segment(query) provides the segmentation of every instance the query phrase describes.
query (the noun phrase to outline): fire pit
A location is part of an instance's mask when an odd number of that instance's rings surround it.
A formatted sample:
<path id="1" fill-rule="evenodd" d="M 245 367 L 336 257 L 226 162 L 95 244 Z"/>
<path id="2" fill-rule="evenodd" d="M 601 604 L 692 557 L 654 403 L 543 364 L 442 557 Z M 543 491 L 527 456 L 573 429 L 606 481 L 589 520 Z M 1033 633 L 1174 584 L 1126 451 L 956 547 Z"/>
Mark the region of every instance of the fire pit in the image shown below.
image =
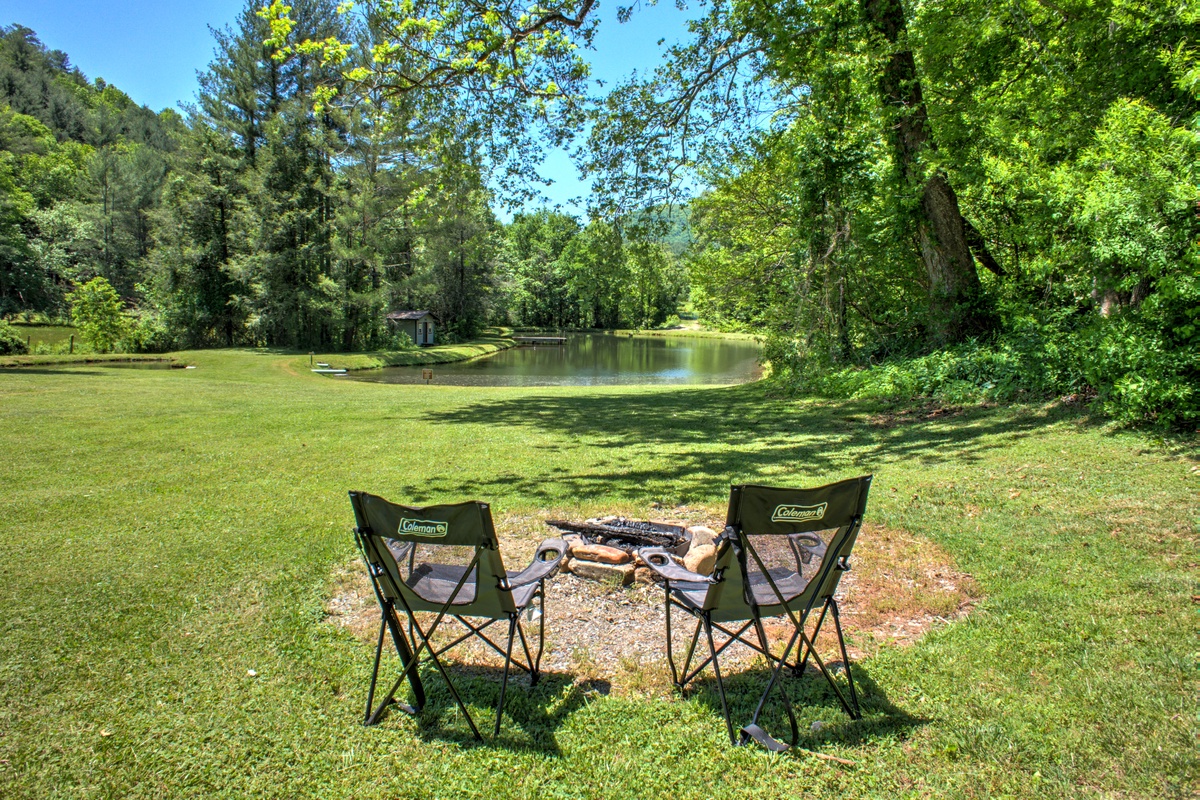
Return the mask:
<path id="1" fill-rule="evenodd" d="M 715 556 L 713 541 L 716 535 L 712 529 L 704 526 L 687 527 L 669 522 L 632 520 L 616 516 L 577 522 L 548 519 L 546 524 L 563 532 L 569 550 L 561 569 L 582 578 L 625 585 L 635 580 L 647 583 L 654 581 L 657 577 L 635 554 L 639 548 L 652 546 L 664 548 L 678 557 L 689 569 L 706 574 L 711 571 Z"/>

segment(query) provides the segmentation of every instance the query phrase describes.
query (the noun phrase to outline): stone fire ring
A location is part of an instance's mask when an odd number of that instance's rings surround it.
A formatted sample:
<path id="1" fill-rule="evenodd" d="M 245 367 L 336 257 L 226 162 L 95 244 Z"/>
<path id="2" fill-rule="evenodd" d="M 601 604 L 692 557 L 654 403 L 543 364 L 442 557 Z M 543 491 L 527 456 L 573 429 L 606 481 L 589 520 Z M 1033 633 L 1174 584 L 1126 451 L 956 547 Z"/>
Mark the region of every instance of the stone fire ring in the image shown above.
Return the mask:
<path id="1" fill-rule="evenodd" d="M 565 531 L 562 537 L 569 547 L 559 569 L 582 578 L 616 586 L 627 586 L 634 582 L 646 584 L 657 582 L 659 578 L 641 559 L 635 551 L 640 547 L 655 544 L 648 540 L 638 544 L 630 543 L 616 546 L 589 541 L 589 534 L 580 531 L 590 526 L 602 531 L 598 538 L 603 538 L 603 531 L 617 529 L 630 521 L 615 517 L 587 519 L 583 524 L 557 524 L 550 520 L 547 524 Z M 653 521 L 632 521 L 634 525 L 683 531 L 682 543 L 672 548 L 687 569 L 700 574 L 710 574 L 717 560 L 715 542 L 717 532 L 706 526 L 684 527 L 665 522 Z M 620 538 L 634 539 L 636 529 L 630 529 L 631 533 Z"/>

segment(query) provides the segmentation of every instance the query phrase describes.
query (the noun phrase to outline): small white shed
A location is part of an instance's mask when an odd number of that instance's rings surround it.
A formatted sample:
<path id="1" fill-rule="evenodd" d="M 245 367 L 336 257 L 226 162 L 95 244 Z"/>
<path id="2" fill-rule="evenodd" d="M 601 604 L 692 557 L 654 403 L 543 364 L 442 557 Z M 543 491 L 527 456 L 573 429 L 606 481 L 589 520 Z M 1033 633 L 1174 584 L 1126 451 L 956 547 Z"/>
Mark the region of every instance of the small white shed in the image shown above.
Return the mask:
<path id="1" fill-rule="evenodd" d="M 415 344 L 422 346 L 429 346 L 435 343 L 435 327 L 436 317 L 432 312 L 425 310 L 401 310 L 389 313 L 386 317 L 390 325 L 408 334 Z"/>

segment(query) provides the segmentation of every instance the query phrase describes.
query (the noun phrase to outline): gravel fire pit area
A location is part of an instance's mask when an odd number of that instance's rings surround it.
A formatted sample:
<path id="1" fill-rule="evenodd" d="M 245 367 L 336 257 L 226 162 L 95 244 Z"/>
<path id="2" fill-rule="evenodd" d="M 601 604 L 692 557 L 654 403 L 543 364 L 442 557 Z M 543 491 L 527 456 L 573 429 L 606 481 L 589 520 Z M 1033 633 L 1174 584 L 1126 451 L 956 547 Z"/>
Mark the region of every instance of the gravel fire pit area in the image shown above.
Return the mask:
<path id="1" fill-rule="evenodd" d="M 599 536 L 557 528 L 569 546 L 563 569 L 546 583 L 546 651 L 541 665 L 545 671 L 571 674 L 576 681 L 606 686 L 613 692 L 669 692 L 671 687 L 665 664 L 663 589 L 631 551 L 641 546 L 665 546 L 667 542 L 616 542 L 611 531 L 601 531 Z M 860 534 L 851 570 L 843 577 L 838 594 L 851 659 L 869 656 L 883 647 L 910 644 L 931 628 L 965 616 L 979 598 L 972 576 L 957 571 L 948 555 L 932 542 L 907 532 L 867 523 Z M 361 561 L 355 559 L 331 576 L 326 622 L 353 632 L 367 647 L 374 648 L 380 612 Z M 661 525 L 669 535 L 680 536 L 674 551 L 692 571 L 710 572 L 717 548 L 713 544 L 719 525 L 682 506 L 677 517 L 693 521 L 643 523 L 618 517 L 597 518 L 567 525 L 618 528 Z M 525 564 L 530 548 L 552 531 L 536 530 L 544 520 L 525 517 L 501 523 L 500 539 L 506 564 Z M 483 644 L 471 640 L 454 649 L 452 662 L 496 666 L 503 660 Z M 757 654 L 736 645 L 721 655 L 731 672 L 752 665 Z M 464 631 L 449 621 L 434 638 L 448 642 Z M 675 631 L 677 646 L 685 649 L 690 628 L 681 617 Z M 819 639 L 818 648 L 836 662 L 836 644 Z M 772 640 L 788 631 L 770 621 L 765 626 Z M 657 537 L 665 532 L 651 527 L 640 531 Z"/>

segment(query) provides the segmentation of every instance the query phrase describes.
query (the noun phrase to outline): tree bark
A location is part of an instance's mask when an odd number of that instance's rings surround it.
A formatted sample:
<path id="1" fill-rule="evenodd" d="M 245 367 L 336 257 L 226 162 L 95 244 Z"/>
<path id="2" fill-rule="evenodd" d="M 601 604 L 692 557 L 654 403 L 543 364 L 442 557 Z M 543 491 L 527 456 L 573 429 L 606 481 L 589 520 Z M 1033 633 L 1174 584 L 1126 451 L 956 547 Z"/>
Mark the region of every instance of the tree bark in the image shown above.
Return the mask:
<path id="1" fill-rule="evenodd" d="M 1003 278 L 1007 273 L 991 254 L 982 236 L 970 221 L 964 218 L 965 231 L 968 244 L 977 261 L 983 266 L 997 276 Z"/>
<path id="2" fill-rule="evenodd" d="M 915 235 L 929 281 L 930 303 L 929 334 L 935 344 L 945 344 L 985 331 L 991 326 L 991 315 L 982 307 L 981 286 L 968 241 L 967 224 L 961 213 L 956 195 L 945 174 L 940 169 L 928 174 L 921 164 L 922 153 L 937 149 L 929 128 L 928 115 L 912 52 L 908 47 L 906 20 L 901 0 L 863 0 L 864 15 L 870 29 L 884 38 L 892 50 L 879 77 L 879 89 L 886 108 L 895 115 L 889 130 L 898 168 L 906 184 L 920 191 L 920 202 L 915 214 Z"/>

